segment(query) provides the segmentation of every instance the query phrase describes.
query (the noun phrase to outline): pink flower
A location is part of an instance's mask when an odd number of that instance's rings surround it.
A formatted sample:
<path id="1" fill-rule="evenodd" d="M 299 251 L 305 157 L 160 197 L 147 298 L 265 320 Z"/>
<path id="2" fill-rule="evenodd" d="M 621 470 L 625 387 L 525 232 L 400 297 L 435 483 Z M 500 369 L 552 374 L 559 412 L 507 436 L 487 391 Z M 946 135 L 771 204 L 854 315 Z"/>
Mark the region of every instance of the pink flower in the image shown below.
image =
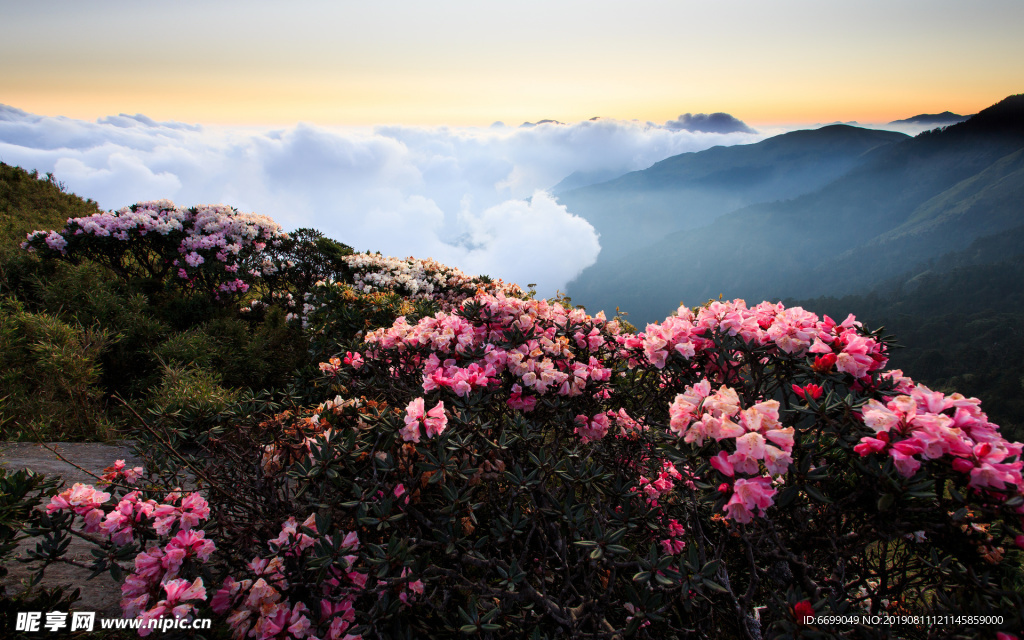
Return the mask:
<path id="1" fill-rule="evenodd" d="M 441 434 L 445 430 L 448 420 L 444 410 L 444 405 L 441 401 L 425 414 L 424 398 L 420 397 L 411 401 L 406 409 L 405 426 L 399 430 L 404 441 L 420 442 L 420 426 L 423 425 L 428 438 L 434 437 Z"/>
<path id="2" fill-rule="evenodd" d="M 105 492 L 97 491 L 94 487 L 80 483 L 75 483 L 71 489 L 65 490 L 52 498 L 46 509 L 48 514 L 61 510 L 70 509 L 79 515 L 85 515 L 110 499 L 110 494 Z"/>
<path id="3" fill-rule="evenodd" d="M 711 466 L 724 475 L 732 477 L 736 474 L 733 466 L 729 460 L 729 454 L 723 450 L 709 460 Z"/>
<path id="4" fill-rule="evenodd" d="M 115 460 L 115 464 L 104 469 L 105 473 L 101 476 L 102 482 L 99 484 L 107 484 L 116 483 L 133 484 L 140 478 L 144 471 L 143 467 L 138 466 L 130 469 L 126 468 L 125 460 Z"/>
<path id="5" fill-rule="evenodd" d="M 862 456 L 866 456 L 870 453 L 880 452 L 885 450 L 889 443 L 888 433 L 883 432 L 878 434 L 880 438 L 873 438 L 866 436 L 861 439 L 860 443 L 854 447 L 854 451 Z"/>
<path id="6" fill-rule="evenodd" d="M 228 611 L 231 607 L 235 596 L 242 588 L 242 584 L 230 576 L 227 576 L 224 581 L 221 588 L 216 592 L 211 601 L 211 608 L 217 614 L 222 615 Z"/>
<path id="7" fill-rule="evenodd" d="M 583 414 L 576 416 L 575 421 L 577 425 L 574 432 L 579 434 L 583 443 L 588 443 L 602 438 L 607 434 L 610 424 L 607 414 L 601 413 L 589 418 Z"/>
<path id="8" fill-rule="evenodd" d="M 679 537 L 685 534 L 685 530 L 679 522 L 675 519 L 670 519 L 668 529 L 670 537 Z"/>
<path id="9" fill-rule="evenodd" d="M 921 465 L 920 461 L 914 458 L 912 454 L 905 453 L 894 447 L 890 451 L 890 455 L 894 462 L 896 468 L 899 473 L 905 477 L 911 477 L 917 472 Z"/>
<path id="10" fill-rule="evenodd" d="M 675 555 L 681 553 L 685 547 L 685 542 L 678 539 L 671 538 L 661 540 L 660 544 L 665 555 Z"/>
<path id="11" fill-rule="evenodd" d="M 687 386 L 684 393 L 677 395 L 669 409 L 670 417 L 670 428 L 677 436 L 685 436 L 686 442 L 696 442 L 697 446 L 702 446 L 704 434 L 697 431 L 692 434 L 687 432 L 688 428 L 704 399 L 710 395 L 710 384 L 707 380 L 703 380 L 696 385 Z"/>
<path id="12" fill-rule="evenodd" d="M 736 480 L 733 487 L 733 493 L 725 507 L 728 517 L 742 523 L 750 522 L 755 509 L 763 515 L 764 511 L 773 503 L 772 498 L 777 491 L 771 486 L 770 478 L 763 477 L 749 479 L 741 478 Z"/>
<path id="13" fill-rule="evenodd" d="M 439 435 L 445 431 L 448 420 L 444 410 L 444 403 L 439 401 L 437 405 L 427 412 L 427 416 L 425 420 L 426 434 L 429 439 Z"/>
<path id="14" fill-rule="evenodd" d="M 196 578 L 194 582 L 190 583 L 186 580 L 182 579 L 171 580 L 163 585 L 167 595 L 166 601 L 169 606 L 181 602 L 191 600 L 206 600 L 206 591 L 203 584 L 202 578 Z"/>
<path id="15" fill-rule="evenodd" d="M 519 384 L 513 384 L 511 388 L 510 398 L 507 402 L 510 408 L 526 412 L 530 412 L 535 408 L 536 402 L 536 398 L 531 396 L 524 396 L 522 388 Z"/>
<path id="16" fill-rule="evenodd" d="M 815 400 L 819 399 L 823 393 L 823 389 L 818 385 L 810 383 L 803 387 L 793 384 L 792 389 L 796 395 L 803 399 L 808 395 Z"/>
<path id="17" fill-rule="evenodd" d="M 424 399 L 420 397 L 412 400 L 406 407 L 405 426 L 399 432 L 405 442 L 420 442 L 420 423 L 424 415 Z"/>

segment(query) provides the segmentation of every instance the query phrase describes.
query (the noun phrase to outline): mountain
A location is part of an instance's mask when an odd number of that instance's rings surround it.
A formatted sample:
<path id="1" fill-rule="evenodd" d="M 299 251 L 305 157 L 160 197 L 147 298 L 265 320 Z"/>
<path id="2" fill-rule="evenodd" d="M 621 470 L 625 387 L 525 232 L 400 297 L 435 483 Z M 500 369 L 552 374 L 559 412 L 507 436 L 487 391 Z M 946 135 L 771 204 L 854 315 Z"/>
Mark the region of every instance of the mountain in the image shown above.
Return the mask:
<path id="1" fill-rule="evenodd" d="M 619 177 L 625 174 L 626 170 L 597 170 L 593 171 L 575 171 L 571 174 L 563 179 L 549 190 L 552 194 L 556 196 L 575 189 L 609 181 Z"/>
<path id="2" fill-rule="evenodd" d="M 597 267 L 652 243 L 669 233 L 702 227 L 723 214 L 754 203 L 795 197 L 815 190 L 843 175 L 863 162 L 878 149 L 908 138 L 905 134 L 838 125 L 812 130 L 797 131 L 773 137 L 754 144 L 714 148 L 670 157 L 642 171 L 632 172 L 610 181 L 558 193 L 558 200 L 571 212 L 587 219 L 601 235 L 602 248 Z"/>
<path id="3" fill-rule="evenodd" d="M 970 118 L 970 115 L 958 115 L 947 110 L 939 114 L 920 114 L 906 119 L 891 121 L 889 125 L 895 125 L 910 124 L 921 125 L 942 126 L 959 123 Z"/>
<path id="4" fill-rule="evenodd" d="M 523 128 L 530 128 L 545 124 L 554 124 L 559 125 L 566 124 L 559 121 L 551 119 L 543 119 L 534 123 L 532 122 L 524 122 L 518 127 Z"/>
<path id="5" fill-rule="evenodd" d="M 873 149 L 845 173 L 811 191 L 786 200 L 763 200 L 723 215 L 701 227 L 661 234 L 658 240 L 586 269 L 567 289 L 573 300 L 595 311 L 620 306 L 640 324 L 665 317 L 681 300 L 692 306 L 720 295 L 758 300 L 858 293 L 941 254 L 966 248 L 974 239 L 1020 226 L 1024 218 L 1024 95 L 1012 96 L 961 123 Z"/>

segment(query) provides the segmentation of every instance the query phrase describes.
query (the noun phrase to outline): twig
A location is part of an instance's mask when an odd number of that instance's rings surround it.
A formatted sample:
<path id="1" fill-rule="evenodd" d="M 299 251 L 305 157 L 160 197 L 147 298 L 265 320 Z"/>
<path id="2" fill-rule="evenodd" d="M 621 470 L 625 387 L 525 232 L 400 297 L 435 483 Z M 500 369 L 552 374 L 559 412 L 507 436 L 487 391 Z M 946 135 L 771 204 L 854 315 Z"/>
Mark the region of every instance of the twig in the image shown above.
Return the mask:
<path id="1" fill-rule="evenodd" d="M 207 483 L 208 487 L 216 491 L 228 499 L 228 501 L 242 506 L 250 509 L 254 506 L 238 499 L 235 494 L 220 487 L 220 485 L 212 481 L 201 471 L 194 466 L 175 449 L 172 444 L 158 433 L 122 398 L 118 395 L 113 396 L 126 407 L 136 418 L 143 427 L 151 434 L 176 458 L 186 467 L 193 472 L 195 476 Z"/>
<path id="2" fill-rule="evenodd" d="M 120 487 L 133 490 L 138 488 L 131 485 L 126 485 L 118 483 L 108 482 L 95 473 L 65 458 L 55 447 L 51 447 L 48 443 L 42 441 L 41 436 L 32 424 L 27 425 L 37 439 L 35 443 L 47 449 L 62 461 L 87 475 L 91 476 L 111 487 Z"/>

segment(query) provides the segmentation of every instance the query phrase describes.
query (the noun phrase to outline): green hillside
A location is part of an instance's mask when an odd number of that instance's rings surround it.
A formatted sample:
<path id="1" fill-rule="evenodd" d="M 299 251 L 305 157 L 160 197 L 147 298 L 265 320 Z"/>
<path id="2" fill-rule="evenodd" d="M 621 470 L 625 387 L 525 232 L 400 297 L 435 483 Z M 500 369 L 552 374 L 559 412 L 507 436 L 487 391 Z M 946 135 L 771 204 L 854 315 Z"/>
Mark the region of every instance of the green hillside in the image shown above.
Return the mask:
<path id="1" fill-rule="evenodd" d="M 36 229 L 61 227 L 68 217 L 89 215 L 99 210 L 96 203 L 66 192 L 61 184 L 54 179 L 52 175 L 43 176 L 0 162 L 0 242 L 5 249 L 10 247 L 12 243 L 19 243 L 25 239 L 25 234 Z"/>

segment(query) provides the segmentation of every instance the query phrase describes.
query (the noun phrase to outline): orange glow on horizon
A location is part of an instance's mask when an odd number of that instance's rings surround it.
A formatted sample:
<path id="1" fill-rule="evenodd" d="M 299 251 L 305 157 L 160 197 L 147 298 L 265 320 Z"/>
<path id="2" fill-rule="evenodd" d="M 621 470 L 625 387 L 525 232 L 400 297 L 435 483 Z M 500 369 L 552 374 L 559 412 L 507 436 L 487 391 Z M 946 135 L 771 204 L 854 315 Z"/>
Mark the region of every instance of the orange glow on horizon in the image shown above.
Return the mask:
<path id="1" fill-rule="evenodd" d="M 127 91 L 59 93 L 40 91 L 11 91 L 0 94 L 0 102 L 33 114 L 53 117 L 60 116 L 89 121 L 122 113 L 133 115 L 139 113 L 158 121 L 175 121 L 189 124 L 255 126 L 287 126 L 305 122 L 326 126 L 363 126 L 384 125 L 485 127 L 499 120 L 512 127 L 528 121 L 552 119 L 570 123 L 598 117 L 661 123 L 685 113 L 726 112 L 754 127 L 853 121 L 864 124 L 882 124 L 924 113 L 937 113 L 948 110 L 960 114 L 973 114 L 1013 94 L 1013 90 L 972 95 L 921 95 L 899 101 L 886 96 L 862 97 L 858 101 L 828 100 L 795 104 L 780 98 L 770 100 L 759 96 L 716 103 L 712 101 L 680 109 L 674 100 L 671 104 L 637 103 L 607 104 L 605 109 L 567 107 L 526 101 L 512 105 L 500 102 L 456 105 L 415 101 L 415 110 L 403 102 L 386 100 L 387 96 L 368 92 L 359 100 L 346 99 L 340 95 L 308 100 L 297 94 L 275 98 L 257 90 L 237 88 L 229 100 L 199 99 L 186 91 L 156 98 Z M 209 93 L 195 92 L 208 98 Z"/>

